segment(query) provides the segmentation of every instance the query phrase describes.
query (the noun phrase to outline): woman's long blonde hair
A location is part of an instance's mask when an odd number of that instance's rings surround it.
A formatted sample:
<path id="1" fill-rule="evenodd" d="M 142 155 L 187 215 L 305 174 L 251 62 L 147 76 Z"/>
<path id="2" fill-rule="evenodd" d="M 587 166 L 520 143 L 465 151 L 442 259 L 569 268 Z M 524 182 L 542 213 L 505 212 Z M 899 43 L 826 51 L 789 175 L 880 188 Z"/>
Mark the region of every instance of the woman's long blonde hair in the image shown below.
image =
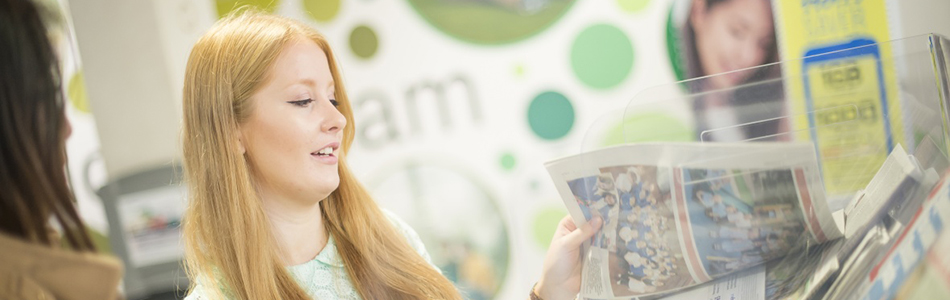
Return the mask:
<path id="1" fill-rule="evenodd" d="M 309 26 L 291 19 L 245 10 L 221 20 L 196 43 L 190 55 L 186 72 L 183 103 L 183 153 L 190 201 L 183 223 L 185 242 L 187 271 L 193 283 L 200 281 L 211 293 L 238 299 L 310 299 L 285 268 L 278 245 L 253 184 L 248 160 L 238 151 L 236 133 L 253 109 L 250 98 L 267 78 L 269 69 L 287 43 L 296 39 L 310 39 L 322 48 L 327 57 L 334 82 L 339 109 L 351 126 L 345 127 L 339 167 L 340 186 L 320 203 L 324 224 L 335 243 L 354 288 L 365 299 L 460 299 L 460 295 L 451 283 L 421 257 L 393 227 L 365 189 L 347 168 L 345 157 L 354 137 L 353 115 L 334 56 L 325 38 Z"/>

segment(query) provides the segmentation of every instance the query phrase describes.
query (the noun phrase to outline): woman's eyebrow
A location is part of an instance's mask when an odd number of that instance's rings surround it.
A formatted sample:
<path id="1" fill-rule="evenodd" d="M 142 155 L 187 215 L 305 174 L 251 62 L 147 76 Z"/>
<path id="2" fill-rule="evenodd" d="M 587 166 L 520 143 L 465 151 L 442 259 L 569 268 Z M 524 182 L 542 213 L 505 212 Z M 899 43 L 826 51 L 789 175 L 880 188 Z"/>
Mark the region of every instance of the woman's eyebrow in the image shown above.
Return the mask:
<path id="1" fill-rule="evenodd" d="M 306 85 L 307 86 L 316 87 L 318 86 L 317 81 L 311 78 L 303 78 L 291 84 L 290 86 L 298 84 Z M 327 87 L 333 87 L 335 82 L 331 78 L 327 84 Z"/>

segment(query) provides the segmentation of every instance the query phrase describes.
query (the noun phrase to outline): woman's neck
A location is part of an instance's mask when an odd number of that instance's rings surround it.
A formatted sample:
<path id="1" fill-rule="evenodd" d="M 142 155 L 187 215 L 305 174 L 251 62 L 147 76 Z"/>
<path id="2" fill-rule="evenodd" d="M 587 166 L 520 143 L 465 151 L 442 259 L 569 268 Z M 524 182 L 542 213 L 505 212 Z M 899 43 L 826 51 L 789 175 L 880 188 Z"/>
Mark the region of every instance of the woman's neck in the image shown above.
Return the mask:
<path id="1" fill-rule="evenodd" d="M 304 202 L 287 199 L 273 195 L 264 195 L 263 203 L 264 209 L 280 247 L 280 251 L 286 265 L 290 266 L 302 264 L 311 260 L 326 246 L 328 238 L 322 219 L 321 209 L 318 201 L 314 202 Z"/>

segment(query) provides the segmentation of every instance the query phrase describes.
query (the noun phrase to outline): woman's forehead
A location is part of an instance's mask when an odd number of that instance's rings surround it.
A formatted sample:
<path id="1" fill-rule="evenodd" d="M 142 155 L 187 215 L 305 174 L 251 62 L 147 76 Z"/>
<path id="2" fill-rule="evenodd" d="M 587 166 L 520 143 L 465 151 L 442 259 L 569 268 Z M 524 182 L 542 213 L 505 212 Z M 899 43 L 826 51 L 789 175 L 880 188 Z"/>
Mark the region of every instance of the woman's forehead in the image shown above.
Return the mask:
<path id="1" fill-rule="evenodd" d="M 287 43 L 284 48 L 269 70 L 272 81 L 282 86 L 287 86 L 297 84 L 320 87 L 333 85 L 333 79 L 326 54 L 315 42 L 303 39 L 298 39 Z"/>

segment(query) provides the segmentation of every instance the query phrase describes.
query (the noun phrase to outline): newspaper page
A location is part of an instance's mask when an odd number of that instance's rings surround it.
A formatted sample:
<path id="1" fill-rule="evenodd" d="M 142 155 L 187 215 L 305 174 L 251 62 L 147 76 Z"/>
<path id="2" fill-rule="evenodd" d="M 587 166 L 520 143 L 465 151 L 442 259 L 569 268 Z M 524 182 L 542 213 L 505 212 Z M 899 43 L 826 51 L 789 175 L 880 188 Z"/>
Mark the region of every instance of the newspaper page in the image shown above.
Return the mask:
<path id="1" fill-rule="evenodd" d="M 766 299 L 766 265 L 760 265 L 743 271 L 726 276 L 682 292 L 662 298 L 661 300 L 762 300 Z"/>
<path id="2" fill-rule="evenodd" d="M 825 200 L 813 145 L 801 143 L 649 143 L 617 146 L 549 162 L 546 166 L 575 223 L 582 225 L 597 215 L 605 221 L 601 230 L 586 244 L 580 297 L 599 299 L 627 299 L 659 295 L 677 291 L 755 266 L 783 255 L 802 237 L 820 243 L 842 236 L 841 230 L 832 218 Z"/>

